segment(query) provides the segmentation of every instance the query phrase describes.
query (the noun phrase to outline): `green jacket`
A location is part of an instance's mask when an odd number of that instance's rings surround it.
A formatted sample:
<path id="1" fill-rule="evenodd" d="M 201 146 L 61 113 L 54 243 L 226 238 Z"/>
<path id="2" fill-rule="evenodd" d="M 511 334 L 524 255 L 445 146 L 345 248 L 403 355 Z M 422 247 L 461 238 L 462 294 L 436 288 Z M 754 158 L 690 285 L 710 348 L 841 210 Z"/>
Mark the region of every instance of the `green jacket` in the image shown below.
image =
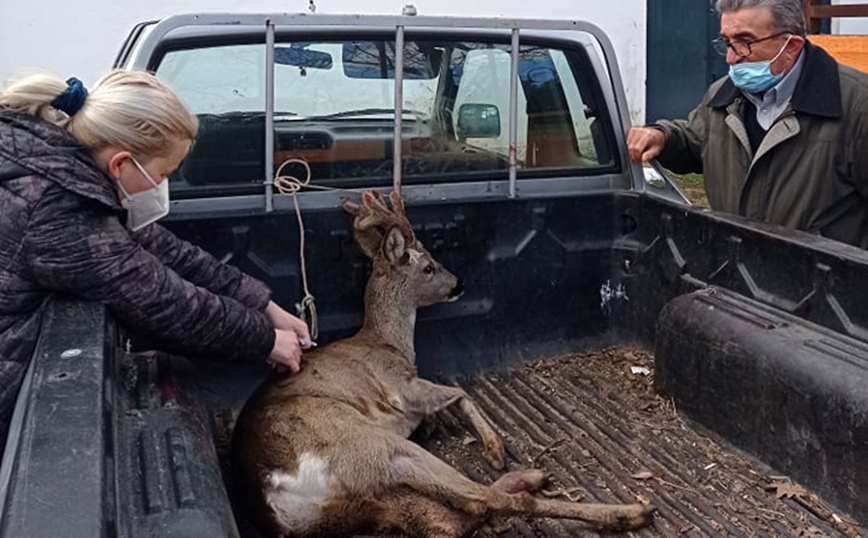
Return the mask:
<path id="1" fill-rule="evenodd" d="M 666 145 L 658 160 L 675 173 L 703 172 L 709 201 L 713 209 L 741 215 L 754 220 L 769 222 L 818 234 L 868 249 L 868 74 L 840 65 L 822 49 L 807 43 L 804 48 L 805 62 L 788 109 L 773 123 L 754 156 L 743 120 L 745 98 L 727 77 L 718 80 L 709 88 L 700 105 L 690 113 L 688 120 L 661 121 L 657 124 L 667 132 Z"/>

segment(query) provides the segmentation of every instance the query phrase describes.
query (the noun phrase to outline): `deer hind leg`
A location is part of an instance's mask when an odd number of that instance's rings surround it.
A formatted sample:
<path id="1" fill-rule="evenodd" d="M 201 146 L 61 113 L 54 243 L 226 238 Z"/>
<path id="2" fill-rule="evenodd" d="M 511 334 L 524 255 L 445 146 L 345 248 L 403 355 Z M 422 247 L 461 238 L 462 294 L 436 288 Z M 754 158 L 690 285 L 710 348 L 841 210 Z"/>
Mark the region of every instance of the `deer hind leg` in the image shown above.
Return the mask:
<path id="1" fill-rule="evenodd" d="M 542 479 L 539 475 L 518 473 L 503 476 L 498 487 L 489 487 L 472 481 L 444 462 L 410 442 L 406 442 L 400 451 L 393 455 L 390 464 L 393 476 L 398 482 L 419 494 L 464 514 L 469 529 L 491 516 L 551 517 L 578 520 L 600 530 L 630 530 L 651 524 L 654 507 L 640 504 L 621 505 L 576 503 L 534 498 L 526 490 L 541 485 Z M 510 493 L 514 490 L 521 490 L 517 493 Z"/>
<path id="2" fill-rule="evenodd" d="M 597 529 L 611 531 L 622 531 L 640 528 L 651 524 L 656 509 L 653 505 L 633 504 L 626 505 L 606 504 L 576 503 L 544 499 L 533 499 L 534 503 L 530 512 L 522 515 L 533 517 L 563 518 L 581 521 Z"/>
<path id="3" fill-rule="evenodd" d="M 484 514 L 469 514 L 451 507 L 439 500 L 432 499 L 409 488 L 402 487 L 392 492 L 380 501 L 387 516 L 383 530 L 399 530 L 407 535 L 428 538 L 457 538 L 469 535 L 486 521 Z M 508 472 L 490 487 L 509 494 L 525 491 L 535 491 L 543 486 L 547 478 L 546 474 L 537 469 Z"/>
<path id="4" fill-rule="evenodd" d="M 408 536 L 424 538 L 459 538 L 470 534 L 484 523 L 485 518 L 477 516 L 471 516 L 421 494 L 416 493 L 410 488 L 401 488 L 382 500 L 383 512 L 388 514 L 386 525 L 380 529 L 387 532 L 397 530 Z"/>
<path id="5" fill-rule="evenodd" d="M 467 418 L 473 427 L 483 444 L 483 455 L 495 469 L 501 470 L 505 467 L 504 448 L 502 440 L 483 413 L 462 388 L 435 384 L 423 379 L 415 378 L 409 385 L 404 395 L 408 409 L 426 416 L 430 416 L 456 402 L 460 410 Z"/>

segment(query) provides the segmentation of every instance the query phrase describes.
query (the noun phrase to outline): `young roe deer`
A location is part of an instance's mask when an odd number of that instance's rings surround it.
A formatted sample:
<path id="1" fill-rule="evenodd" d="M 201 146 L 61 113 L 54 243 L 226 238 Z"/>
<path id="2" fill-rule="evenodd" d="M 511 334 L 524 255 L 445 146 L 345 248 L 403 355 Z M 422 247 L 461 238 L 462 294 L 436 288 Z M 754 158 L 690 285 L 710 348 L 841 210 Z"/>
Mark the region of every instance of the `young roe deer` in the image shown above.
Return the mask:
<path id="1" fill-rule="evenodd" d="M 373 271 L 366 289 L 364 325 L 355 336 L 306 353 L 302 371 L 289 377 L 271 376 L 253 395 L 238 420 L 233 441 L 233 472 L 240 497 L 257 526 L 275 536 L 350 536 L 356 532 L 400 532 L 410 536 L 440 538 L 465 536 L 493 516 L 555 517 L 581 520 L 598 529 L 626 530 L 649 525 L 654 508 L 639 504 L 625 505 L 588 504 L 535 498 L 529 494 L 542 486 L 546 476 L 539 469 L 507 473 L 490 487 L 473 481 L 407 438 L 423 419 L 454 403 L 466 415 L 481 440 L 486 458 L 497 470 L 504 467 L 503 443 L 479 409 L 462 389 L 433 383 L 416 377 L 414 341 L 416 308 L 457 299 L 463 291 L 461 282 L 434 259 L 414 237 L 400 197 L 391 193 L 391 209 L 379 193 L 364 193 L 362 205 L 345 202 L 344 208 L 354 216 L 354 236 L 361 249 L 373 262 Z"/>

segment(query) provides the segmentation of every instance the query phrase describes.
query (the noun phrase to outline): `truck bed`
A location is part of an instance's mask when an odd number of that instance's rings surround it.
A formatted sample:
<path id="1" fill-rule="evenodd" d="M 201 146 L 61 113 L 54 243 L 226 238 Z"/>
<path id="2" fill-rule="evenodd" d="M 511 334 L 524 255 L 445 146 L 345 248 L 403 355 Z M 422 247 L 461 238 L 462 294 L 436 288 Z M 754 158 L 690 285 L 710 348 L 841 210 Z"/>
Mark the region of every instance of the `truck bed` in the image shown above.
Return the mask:
<path id="1" fill-rule="evenodd" d="M 681 419 L 672 403 L 657 395 L 653 388 L 653 356 L 641 350 L 620 347 L 532 362 L 508 372 L 483 374 L 463 384 L 503 436 L 508 456 L 507 469 L 538 467 L 551 472 L 551 484 L 540 494 L 593 502 L 651 502 L 659 508 L 654 526 L 634 534 L 641 536 L 860 536 L 860 530 L 844 514 L 834 514 L 821 499 L 755 460 L 727 446 Z M 419 442 L 476 481 L 491 482 L 500 475 L 486 464 L 468 425 L 455 413 L 447 410 L 439 415 L 430 437 Z M 477 536 L 523 537 L 588 535 L 579 523 L 560 520 L 513 520 L 494 522 L 478 531 Z M 631 367 L 648 368 L 650 375 L 632 374 Z"/>
<path id="2" fill-rule="evenodd" d="M 551 473 L 550 484 L 537 495 L 585 502 L 652 503 L 659 509 L 653 526 L 627 535 L 647 537 L 822 537 L 859 537 L 864 530 L 844 514 L 834 513 L 823 500 L 752 458 L 681 418 L 672 403 L 654 392 L 654 357 L 643 349 L 612 347 L 597 351 L 538 360 L 507 370 L 489 371 L 460 383 L 480 406 L 503 437 L 507 455 L 507 470 L 538 467 Z M 490 484 L 502 474 L 486 464 L 470 424 L 449 408 L 415 433 L 413 439 L 476 481 Z M 597 535 L 577 522 L 547 519 L 527 520 L 514 518 L 493 521 L 478 530 L 474 536 L 512 538 Z M 241 537 L 259 538 L 260 534 L 239 517 Z M 218 431 L 218 447 L 224 460 L 228 450 L 228 432 Z M 647 375 L 631 372 L 632 367 L 649 369 Z"/>
<path id="3" fill-rule="evenodd" d="M 227 466 L 233 419 L 253 389 L 269 371 L 267 365 L 185 360 L 158 353 L 126 353 L 116 358 L 92 350 L 115 341 L 103 307 L 91 303 L 63 302 L 48 307 L 41 346 L 31 372 L 34 379 L 21 407 L 39 428 L 22 428 L 19 438 L 11 440 L 17 460 L 39 463 L 12 466 L 7 491 L 7 536 L 94 536 L 116 521 L 120 537 L 165 535 L 170 528 L 185 536 L 229 536 L 260 537 L 240 513 L 231 514 Z M 757 461 L 723 444 L 717 434 L 708 434 L 682 420 L 681 412 L 654 390 L 654 358 L 643 348 L 587 347 L 598 351 L 551 356 L 534 361 L 487 369 L 461 382 L 504 437 L 509 470 L 537 466 L 551 472 L 552 482 L 538 494 L 601 502 L 652 502 L 659 510 L 654 525 L 632 536 L 761 536 L 804 537 L 865 535 L 854 520 Z M 470 430 L 453 411 L 438 414 L 431 428 L 421 428 L 415 439 L 473 479 L 489 483 L 501 474 L 488 467 Z M 478 536 L 589 536 L 573 521 L 495 521 L 478 531 Z M 49 502 L 70 517 L 27 517 Z M 61 352 L 85 344 L 81 361 L 55 360 Z M 825 491 L 836 492 L 842 484 L 821 484 Z M 120 509 L 117 513 L 99 511 L 107 503 Z M 107 369 L 117 385 L 102 383 Z M 109 445 L 101 432 L 113 425 Z M 631 367 L 648 368 L 648 375 L 633 373 Z M 88 452 L 70 451 L 70 446 L 88 446 Z M 83 492 L 71 498 L 67 492 L 74 487 Z M 90 380 L 86 391 L 75 380 Z"/>

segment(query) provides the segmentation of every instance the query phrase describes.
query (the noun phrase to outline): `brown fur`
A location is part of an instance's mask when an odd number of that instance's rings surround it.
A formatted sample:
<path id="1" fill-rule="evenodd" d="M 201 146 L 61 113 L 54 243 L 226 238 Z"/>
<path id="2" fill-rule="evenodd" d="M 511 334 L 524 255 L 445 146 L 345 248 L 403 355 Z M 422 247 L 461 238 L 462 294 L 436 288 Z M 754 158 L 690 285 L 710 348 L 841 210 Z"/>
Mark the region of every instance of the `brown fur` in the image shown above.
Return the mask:
<path id="1" fill-rule="evenodd" d="M 457 278 L 438 264 L 410 234 L 402 206 L 393 199 L 394 214 L 384 210 L 385 201 L 376 194 L 366 198 L 365 206 L 346 205 L 355 216 L 355 239 L 375 265 L 365 294 L 365 325 L 355 336 L 305 354 L 302 371 L 290 377 L 272 377 L 252 396 L 237 423 L 233 449 L 235 479 L 250 514 L 260 527 L 276 536 L 342 536 L 357 532 L 401 532 L 413 536 L 440 538 L 464 536 L 493 516 L 562 517 L 586 521 L 590 526 L 603 529 L 632 529 L 649 524 L 653 508 L 637 505 L 591 505 L 533 498 L 530 494 L 541 486 L 545 478 L 539 470 L 508 473 L 491 487 L 474 482 L 406 438 L 424 418 L 456 402 L 475 428 L 488 460 L 497 470 L 504 467 L 503 443 L 474 402 L 459 388 L 439 385 L 417 378 L 413 340 L 416 308 L 456 297 L 460 287 Z M 294 528 L 283 528 L 264 498 L 268 477 L 273 470 L 295 476 L 302 453 L 324 460 L 330 479 L 327 498 L 317 507 L 316 517 Z"/>

